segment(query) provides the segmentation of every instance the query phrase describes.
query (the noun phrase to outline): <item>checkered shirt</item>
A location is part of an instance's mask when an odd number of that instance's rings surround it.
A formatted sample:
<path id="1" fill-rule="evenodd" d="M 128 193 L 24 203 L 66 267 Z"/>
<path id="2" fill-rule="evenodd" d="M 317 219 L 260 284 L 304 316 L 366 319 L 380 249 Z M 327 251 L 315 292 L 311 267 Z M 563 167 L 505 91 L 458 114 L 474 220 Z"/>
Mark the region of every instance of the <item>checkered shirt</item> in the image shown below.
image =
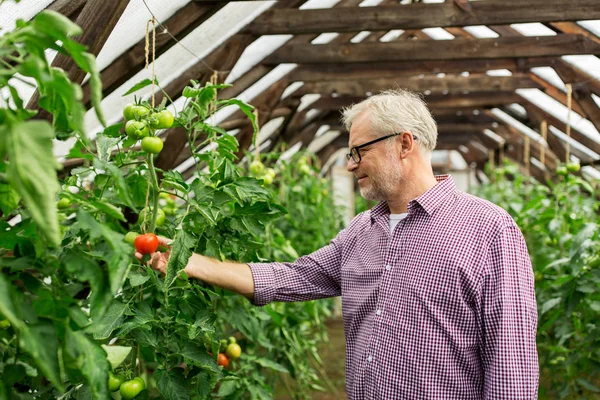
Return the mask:
<path id="1" fill-rule="evenodd" d="M 441 399 L 445 400 L 492 399 L 537 399 L 538 377 L 538 361 L 536 343 L 537 312 L 531 263 L 523 236 L 512 218 L 502 209 L 489 202 L 458 190 L 450 175 L 437 176 L 438 184 L 408 204 L 408 214 L 390 234 L 388 205 L 385 201 L 360 214 L 326 246 L 291 263 L 251 263 L 255 289 L 254 305 L 264 305 L 273 301 L 304 301 L 341 295 L 346 342 L 346 383 L 348 399 Z"/>

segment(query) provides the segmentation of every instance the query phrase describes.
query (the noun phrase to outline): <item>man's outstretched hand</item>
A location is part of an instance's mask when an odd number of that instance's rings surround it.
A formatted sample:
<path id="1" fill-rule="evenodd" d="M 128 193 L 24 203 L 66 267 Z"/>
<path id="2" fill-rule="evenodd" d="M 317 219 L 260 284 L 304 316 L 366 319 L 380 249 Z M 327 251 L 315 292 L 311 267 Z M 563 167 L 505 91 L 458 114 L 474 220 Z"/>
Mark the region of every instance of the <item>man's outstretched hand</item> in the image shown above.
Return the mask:
<path id="1" fill-rule="evenodd" d="M 151 268 L 160 272 L 164 275 L 166 275 L 168 261 L 170 254 L 170 249 L 169 245 L 171 244 L 172 240 L 164 237 L 158 236 L 159 243 L 159 247 L 168 248 L 169 250 L 165 252 L 157 251 L 151 254 L 151 258 L 150 263 Z M 142 261 L 143 255 L 136 251 L 135 256 L 138 260 Z"/>

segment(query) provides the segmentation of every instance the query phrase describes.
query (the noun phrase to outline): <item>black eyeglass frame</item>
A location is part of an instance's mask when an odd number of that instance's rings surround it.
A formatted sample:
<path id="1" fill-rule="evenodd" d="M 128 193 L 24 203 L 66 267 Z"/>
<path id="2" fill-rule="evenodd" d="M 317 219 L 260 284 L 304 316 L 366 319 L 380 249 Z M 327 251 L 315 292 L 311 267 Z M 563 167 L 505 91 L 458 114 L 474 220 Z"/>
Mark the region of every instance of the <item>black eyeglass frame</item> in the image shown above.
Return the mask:
<path id="1" fill-rule="evenodd" d="M 352 147 L 350 150 L 350 152 L 346 154 L 346 157 L 347 161 L 349 161 L 351 157 L 357 165 L 362 159 L 359 149 L 373 144 L 395 136 L 401 135 L 401 134 L 405 132 L 399 132 L 384 136 L 360 145 Z M 356 159 L 353 154 L 355 151 L 358 158 L 358 162 Z M 417 139 L 415 135 L 413 135 L 413 139 L 415 140 Z"/>

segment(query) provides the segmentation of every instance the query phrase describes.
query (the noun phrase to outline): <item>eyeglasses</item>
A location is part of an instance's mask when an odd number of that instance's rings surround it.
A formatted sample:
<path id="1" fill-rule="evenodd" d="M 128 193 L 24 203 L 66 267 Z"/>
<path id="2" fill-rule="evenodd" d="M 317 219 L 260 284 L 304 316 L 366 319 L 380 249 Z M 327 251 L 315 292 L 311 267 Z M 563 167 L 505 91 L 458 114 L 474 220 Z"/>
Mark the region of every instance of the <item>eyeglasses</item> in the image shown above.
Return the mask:
<path id="1" fill-rule="evenodd" d="M 349 153 L 345 155 L 348 162 L 352 158 L 355 163 L 360 163 L 361 159 L 361 155 L 359 149 L 360 149 L 373 144 L 395 136 L 402 134 L 404 132 L 398 132 L 400 133 L 395 133 L 385 136 L 379 138 L 374 140 L 351 148 Z M 415 141 L 417 139 L 415 135 L 412 136 Z"/>

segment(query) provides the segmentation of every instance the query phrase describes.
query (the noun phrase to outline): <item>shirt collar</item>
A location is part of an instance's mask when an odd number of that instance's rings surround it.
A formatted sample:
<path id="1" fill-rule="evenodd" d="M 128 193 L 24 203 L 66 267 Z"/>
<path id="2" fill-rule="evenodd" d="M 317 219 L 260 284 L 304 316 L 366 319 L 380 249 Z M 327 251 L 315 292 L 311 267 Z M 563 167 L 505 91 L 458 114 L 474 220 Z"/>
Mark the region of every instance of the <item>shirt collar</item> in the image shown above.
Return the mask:
<path id="1" fill-rule="evenodd" d="M 456 191 L 456 187 L 455 183 L 450 175 L 437 175 L 435 177 L 438 183 L 418 197 L 410 201 L 407 206 L 409 215 L 415 211 L 415 207 L 420 206 L 429 216 L 442 205 L 447 196 Z M 379 218 L 390 215 L 390 210 L 386 201 L 382 201 L 371 209 L 371 222 L 373 222 Z"/>

